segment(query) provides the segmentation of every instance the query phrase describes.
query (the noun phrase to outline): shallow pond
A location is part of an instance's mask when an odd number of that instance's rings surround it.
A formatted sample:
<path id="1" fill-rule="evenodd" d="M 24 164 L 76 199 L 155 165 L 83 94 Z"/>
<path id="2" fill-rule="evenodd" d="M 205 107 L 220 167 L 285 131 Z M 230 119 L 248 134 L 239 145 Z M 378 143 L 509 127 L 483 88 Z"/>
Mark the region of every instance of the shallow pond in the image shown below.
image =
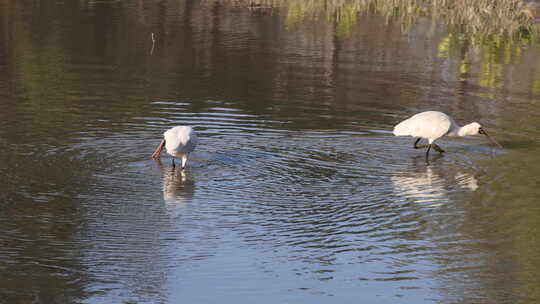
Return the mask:
<path id="1" fill-rule="evenodd" d="M 540 300 L 540 257 L 539 224 L 540 49 L 534 46 L 495 42 L 477 45 L 425 19 L 404 30 L 401 24 L 376 15 L 363 15 L 345 28 L 322 18 L 302 18 L 285 9 L 248 8 L 216 1 L 166 1 L 0 1 L 0 180 L 0 292 L 5 303 L 324 303 L 534 303 Z M 423 152 L 412 148 L 413 139 L 391 136 L 394 123 L 423 110 L 439 110 L 451 114 L 460 124 L 478 120 L 505 148 L 499 149 L 480 137 L 441 140 L 439 144 L 448 152 L 443 157 L 434 152 L 427 164 Z M 185 124 L 195 126 L 201 140 L 185 171 L 173 170 L 168 155 L 157 161 L 149 158 L 167 128 Z"/>

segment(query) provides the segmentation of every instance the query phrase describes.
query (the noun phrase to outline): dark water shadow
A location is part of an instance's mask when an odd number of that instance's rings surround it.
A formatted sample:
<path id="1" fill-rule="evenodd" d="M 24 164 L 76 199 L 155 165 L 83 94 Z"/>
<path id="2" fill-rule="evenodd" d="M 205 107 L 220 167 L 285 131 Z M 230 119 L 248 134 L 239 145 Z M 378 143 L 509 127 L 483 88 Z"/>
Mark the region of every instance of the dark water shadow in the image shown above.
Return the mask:
<path id="1" fill-rule="evenodd" d="M 427 158 L 424 156 L 415 156 L 413 159 L 413 163 L 416 165 L 420 165 L 420 162 L 423 160 L 426 165 L 429 165 L 435 163 L 444 157 L 444 153 L 440 153 L 436 152 L 437 153 L 431 153 Z"/>
<path id="2" fill-rule="evenodd" d="M 531 149 L 535 149 L 539 147 L 540 146 L 538 141 L 532 140 L 502 140 L 504 141 L 499 141 L 503 148 L 503 149 L 522 150 Z"/>

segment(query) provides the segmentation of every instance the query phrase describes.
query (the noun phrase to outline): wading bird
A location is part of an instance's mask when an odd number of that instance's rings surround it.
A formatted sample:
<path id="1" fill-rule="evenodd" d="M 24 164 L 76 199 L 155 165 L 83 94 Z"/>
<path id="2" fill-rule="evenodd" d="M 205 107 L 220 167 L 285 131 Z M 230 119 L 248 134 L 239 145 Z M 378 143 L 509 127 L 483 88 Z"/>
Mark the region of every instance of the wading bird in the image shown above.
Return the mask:
<path id="1" fill-rule="evenodd" d="M 165 147 L 168 154 L 172 155 L 172 163 L 173 169 L 175 166 L 174 157 L 182 158 L 182 169 L 184 169 L 189 155 L 194 149 L 196 145 L 198 140 L 196 135 L 194 131 L 191 127 L 187 126 L 178 126 L 170 129 L 164 132 L 164 138 L 160 144 L 151 156 L 155 159 L 159 159 L 162 150 Z"/>
<path id="2" fill-rule="evenodd" d="M 428 111 L 419 113 L 401 122 L 394 127 L 393 134 L 396 136 L 411 136 L 417 138 L 413 145 L 415 149 L 423 148 L 427 147 L 426 155 L 426 159 L 428 158 L 430 149 L 432 148 L 441 153 L 445 152 L 438 145 L 433 143 L 437 139 L 444 136 L 464 136 L 482 134 L 486 136 L 491 141 L 498 146 L 502 148 L 502 146 L 489 136 L 485 129 L 483 129 L 479 123 L 473 122 L 461 127 L 455 123 L 453 119 L 444 113 L 436 111 Z M 417 145 L 422 138 L 428 139 L 429 145 Z"/>

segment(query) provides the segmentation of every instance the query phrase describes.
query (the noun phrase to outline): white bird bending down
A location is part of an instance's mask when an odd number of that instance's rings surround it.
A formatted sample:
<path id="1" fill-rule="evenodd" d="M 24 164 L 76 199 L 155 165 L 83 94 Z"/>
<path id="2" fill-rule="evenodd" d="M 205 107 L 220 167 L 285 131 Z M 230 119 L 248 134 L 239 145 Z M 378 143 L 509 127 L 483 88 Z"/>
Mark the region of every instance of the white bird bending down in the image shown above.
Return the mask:
<path id="1" fill-rule="evenodd" d="M 151 156 L 155 159 L 159 159 L 162 150 L 165 147 L 168 154 L 172 155 L 172 164 L 173 168 L 175 167 L 174 158 L 177 157 L 182 159 L 182 169 L 184 169 L 189 155 L 194 149 L 198 141 L 198 139 L 192 127 L 188 126 L 178 126 L 170 129 L 164 132 L 164 138 L 160 144 Z"/>
<path id="2" fill-rule="evenodd" d="M 416 114 L 409 118 L 401 122 L 394 127 L 393 134 L 396 136 L 411 136 L 417 138 L 414 144 L 415 149 L 427 147 L 426 157 L 427 159 L 431 148 L 432 148 L 441 153 L 445 152 L 438 145 L 433 143 L 437 139 L 444 136 L 463 136 L 483 134 L 495 144 L 502 148 L 502 146 L 489 136 L 485 129 L 483 129 L 479 123 L 473 122 L 461 127 L 455 123 L 453 119 L 444 113 L 436 111 L 428 111 Z M 418 145 L 418 142 L 423 138 L 428 139 L 429 145 Z"/>

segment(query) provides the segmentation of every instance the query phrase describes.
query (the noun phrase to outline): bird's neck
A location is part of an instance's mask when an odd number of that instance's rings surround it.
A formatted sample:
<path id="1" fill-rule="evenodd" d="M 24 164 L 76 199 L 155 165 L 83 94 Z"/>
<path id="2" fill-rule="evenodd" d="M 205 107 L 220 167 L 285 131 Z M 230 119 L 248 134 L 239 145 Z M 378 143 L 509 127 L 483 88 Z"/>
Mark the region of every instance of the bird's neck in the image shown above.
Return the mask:
<path id="1" fill-rule="evenodd" d="M 455 137 L 459 136 L 460 137 L 469 135 L 471 131 L 469 125 L 462 126 L 462 127 L 456 124 L 451 128 L 451 129 L 446 135 L 451 137 Z"/>
<path id="2" fill-rule="evenodd" d="M 450 128 L 450 129 L 446 135 L 446 136 L 453 137 L 458 136 L 462 136 L 458 134 L 461 128 L 460 126 L 454 123 L 453 123 Z"/>
<path id="3" fill-rule="evenodd" d="M 455 133 L 456 134 L 452 136 L 463 136 L 474 135 L 474 127 L 472 123 L 461 127 L 457 126 Z"/>

